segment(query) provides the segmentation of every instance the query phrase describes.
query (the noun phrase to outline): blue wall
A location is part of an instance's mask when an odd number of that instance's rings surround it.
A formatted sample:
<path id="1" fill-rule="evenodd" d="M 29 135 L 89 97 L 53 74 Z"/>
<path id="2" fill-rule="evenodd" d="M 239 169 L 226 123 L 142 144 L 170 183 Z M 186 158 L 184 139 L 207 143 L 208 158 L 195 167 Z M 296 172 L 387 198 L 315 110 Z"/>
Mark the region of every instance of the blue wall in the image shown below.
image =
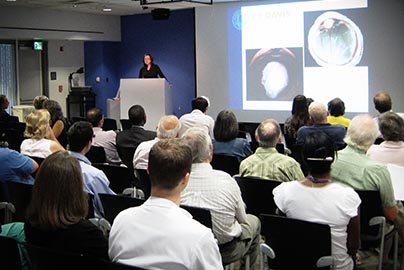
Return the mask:
<path id="1" fill-rule="evenodd" d="M 85 42 L 85 62 L 86 84 L 93 86 L 93 90 L 97 95 L 97 106 L 102 108 L 106 113 L 106 99 L 114 97 L 119 86 L 119 78 L 137 78 L 142 64 L 144 53 L 152 53 L 155 63 L 159 65 L 168 80 L 173 86 L 173 94 L 174 114 L 178 116 L 191 111 L 191 99 L 195 97 L 195 41 L 194 12 L 191 8 L 187 10 L 172 11 L 168 20 L 153 20 L 151 14 L 134 15 L 121 17 L 121 28 L 122 42 Z M 101 83 L 94 82 L 97 76 L 101 77 Z M 105 82 L 107 77 L 110 82 Z"/>

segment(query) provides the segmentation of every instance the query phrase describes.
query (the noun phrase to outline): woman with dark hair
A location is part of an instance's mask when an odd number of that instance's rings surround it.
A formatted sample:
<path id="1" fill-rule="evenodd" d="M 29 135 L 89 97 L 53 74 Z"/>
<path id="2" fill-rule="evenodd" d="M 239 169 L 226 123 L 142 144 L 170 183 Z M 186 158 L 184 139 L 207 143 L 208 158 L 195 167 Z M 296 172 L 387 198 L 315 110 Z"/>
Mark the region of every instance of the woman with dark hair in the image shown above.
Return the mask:
<path id="1" fill-rule="evenodd" d="M 308 176 L 300 181 L 284 182 L 273 190 L 274 200 L 278 208 L 288 217 L 318 223 L 327 224 L 331 227 L 332 254 L 337 270 L 352 270 L 354 265 L 353 261 L 350 255 L 355 255 L 358 248 L 359 240 L 359 217 L 358 208 L 361 202 L 359 197 L 355 191 L 351 188 L 340 184 L 332 182 L 330 177 L 331 167 L 336 155 L 336 151 L 333 140 L 329 136 L 323 132 L 319 131 L 311 134 L 306 137 L 303 145 L 303 157 L 309 172 Z"/>
<path id="2" fill-rule="evenodd" d="M 88 211 L 88 196 L 83 190 L 83 180 L 79 162 L 66 151 L 60 151 L 54 153 L 44 160 L 37 174 L 33 188 L 31 202 L 27 211 L 27 220 L 24 227 L 26 236 L 27 243 L 46 248 L 83 254 L 104 259 L 108 259 L 108 242 L 101 231 L 86 218 Z"/>
<path id="3" fill-rule="evenodd" d="M 47 110 L 50 114 L 51 118 L 51 123 L 50 123 L 53 133 L 54 134 L 56 138 L 63 147 L 66 148 L 67 144 L 67 124 L 65 119 L 63 115 L 62 109 L 58 102 L 54 100 L 45 100 L 43 103 L 43 108 Z"/>
<path id="4" fill-rule="evenodd" d="M 328 105 L 328 111 L 330 115 L 327 118 L 328 123 L 332 124 L 333 125 L 340 124 L 347 128 L 349 127 L 351 120 L 347 118 L 344 117 L 345 111 L 345 106 L 343 101 L 339 98 L 335 98 L 329 102 Z"/>
<path id="5" fill-rule="evenodd" d="M 158 65 L 154 64 L 152 55 L 148 53 L 145 53 L 143 59 L 143 67 L 140 69 L 139 74 L 139 78 L 158 78 L 158 77 L 162 78 L 166 78 L 165 76 Z"/>
<path id="6" fill-rule="evenodd" d="M 296 95 L 293 100 L 292 111 L 292 115 L 286 119 L 284 126 L 284 134 L 286 145 L 289 148 L 296 144 L 297 131 L 300 127 L 305 126 L 311 125 L 311 123 L 308 111 L 307 98 L 303 95 Z"/>
<path id="7" fill-rule="evenodd" d="M 251 155 L 252 151 L 250 145 L 246 139 L 242 138 L 237 138 L 239 132 L 238 123 L 235 115 L 232 111 L 228 110 L 222 110 L 218 115 L 215 122 L 213 131 L 214 135 L 213 146 L 213 154 L 221 154 L 233 156 L 236 156 L 240 162 L 245 158 Z"/>

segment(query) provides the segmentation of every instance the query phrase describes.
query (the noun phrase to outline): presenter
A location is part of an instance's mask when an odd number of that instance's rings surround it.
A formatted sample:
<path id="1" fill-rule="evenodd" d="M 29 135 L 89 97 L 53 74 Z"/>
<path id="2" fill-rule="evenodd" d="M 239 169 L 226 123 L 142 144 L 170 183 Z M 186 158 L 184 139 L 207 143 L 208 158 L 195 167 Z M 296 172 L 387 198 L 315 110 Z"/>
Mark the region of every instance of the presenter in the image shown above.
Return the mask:
<path id="1" fill-rule="evenodd" d="M 166 78 L 164 74 L 162 72 L 159 66 L 153 63 L 153 58 L 151 54 L 146 53 L 144 56 L 143 60 L 144 66 L 140 69 L 139 74 L 139 78 L 158 78 L 158 77 L 162 78 Z"/>

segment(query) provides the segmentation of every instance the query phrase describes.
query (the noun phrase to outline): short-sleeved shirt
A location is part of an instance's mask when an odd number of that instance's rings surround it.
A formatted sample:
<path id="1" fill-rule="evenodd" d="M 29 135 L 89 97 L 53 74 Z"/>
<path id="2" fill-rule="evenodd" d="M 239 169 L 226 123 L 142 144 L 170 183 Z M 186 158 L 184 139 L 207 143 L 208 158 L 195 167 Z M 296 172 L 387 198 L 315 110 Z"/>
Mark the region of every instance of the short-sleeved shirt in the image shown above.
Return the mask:
<path id="1" fill-rule="evenodd" d="M 386 166 L 372 160 L 366 155 L 364 151 L 354 148 L 348 145 L 345 149 L 338 151 L 337 160 L 332 164 L 331 171 L 332 180 L 338 182 L 345 184 L 359 190 L 378 190 L 380 193 L 382 204 L 384 208 L 389 207 L 396 206 L 396 204 L 391 178 Z"/>
<path id="2" fill-rule="evenodd" d="M 351 120 L 343 116 L 331 116 L 331 115 L 327 117 L 327 121 L 332 125 L 336 125 L 338 124 L 342 125 L 347 128 L 349 127 Z"/>
<path id="3" fill-rule="evenodd" d="M 305 177 L 300 167 L 300 164 L 292 158 L 282 154 L 278 153 L 275 148 L 265 148 L 259 147 L 254 154 L 245 159 L 241 162 L 240 167 L 239 174 L 242 176 L 254 176 L 262 178 L 285 182 L 286 181 L 300 180 Z"/>
<path id="4" fill-rule="evenodd" d="M 399 166 L 404 166 L 404 142 L 400 141 L 396 142 L 392 141 L 385 141 L 378 145 L 373 145 L 368 149 L 367 154 L 371 159 L 384 164 L 389 164 L 389 163 L 398 165 Z"/>
<path id="5" fill-rule="evenodd" d="M 6 148 L 0 148 L 0 161 L 1 165 L 0 168 L 0 180 L 20 182 L 24 183 L 33 184 L 33 178 L 29 174 L 33 169 L 33 162 L 30 158 L 19 153 L 13 150 Z"/>
<path id="6" fill-rule="evenodd" d="M 208 115 L 207 115 L 200 110 L 196 109 L 191 112 L 192 113 L 185 114 L 179 119 L 181 123 L 181 128 L 179 134 L 180 137 L 184 134 L 186 130 L 192 127 L 200 127 L 206 130 L 211 138 L 213 139 L 214 137 L 213 133 L 214 125 L 214 121 L 212 117 Z"/>

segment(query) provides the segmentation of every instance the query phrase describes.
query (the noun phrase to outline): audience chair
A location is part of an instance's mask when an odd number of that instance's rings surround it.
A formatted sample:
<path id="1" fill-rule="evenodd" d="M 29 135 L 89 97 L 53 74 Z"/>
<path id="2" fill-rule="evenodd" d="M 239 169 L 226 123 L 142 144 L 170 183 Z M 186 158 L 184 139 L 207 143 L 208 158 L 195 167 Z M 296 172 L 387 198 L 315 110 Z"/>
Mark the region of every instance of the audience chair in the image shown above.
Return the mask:
<path id="1" fill-rule="evenodd" d="M 86 156 L 90 161 L 92 163 L 106 163 L 106 155 L 103 147 L 95 146 L 91 146 L 90 150 L 87 152 Z"/>
<path id="2" fill-rule="evenodd" d="M 44 160 L 44 158 L 32 156 L 27 156 L 37 162 L 38 166 L 39 166 L 37 170 L 35 172 L 31 173 L 31 175 L 34 179 L 36 177 L 36 173 L 38 172 L 40 166 Z"/>
<path id="3" fill-rule="evenodd" d="M 11 223 L 13 218 L 12 215 L 16 212 L 15 207 L 12 203 L 8 202 L 0 202 L 0 223 L 3 224 Z"/>
<path id="4" fill-rule="evenodd" d="M 265 257 L 270 258 L 268 259 L 273 259 L 275 258 L 275 254 L 271 247 L 264 243 L 260 244 L 260 270 L 265 270 L 265 263 L 264 261 Z"/>
<path id="5" fill-rule="evenodd" d="M 120 194 L 127 188 L 128 188 L 132 187 L 135 179 L 134 175 L 129 170 L 127 167 L 125 167 L 117 165 L 100 163 L 93 163 L 92 165 L 97 168 L 103 171 L 107 177 L 110 182 L 109 186 L 115 193 Z"/>
<path id="6" fill-rule="evenodd" d="M 121 147 L 117 145 L 116 147 L 117 149 L 118 154 L 123 164 L 127 166 L 128 169 L 132 172 L 134 172 L 133 161 L 133 159 L 136 148 L 132 147 Z"/>
<path id="7" fill-rule="evenodd" d="M 19 130 L 15 129 L 5 129 L 0 132 L 0 141 L 5 142 L 7 142 L 8 148 L 14 150 L 18 152 L 20 152 L 20 148 L 21 144 L 24 139 L 24 131 Z M 23 123 L 24 125 L 26 124 L 24 123 Z"/>
<path id="8" fill-rule="evenodd" d="M 108 238 L 111 230 L 111 225 L 109 221 L 104 218 L 90 218 L 89 221 L 90 221 L 101 230 L 106 238 Z"/>
<path id="9" fill-rule="evenodd" d="M 20 270 L 21 268 L 21 262 L 19 250 L 17 241 L 13 238 L 10 237 L 0 236 L 0 259 L 1 269 L 10 270 Z"/>
<path id="10" fill-rule="evenodd" d="M 252 176 L 243 177 L 239 176 L 234 177 L 238 184 L 240 188 L 242 197 L 247 207 L 246 212 L 252 214 L 258 217 L 262 214 L 275 214 L 277 207 L 273 199 L 272 190 L 276 187 L 282 183 L 278 181 L 270 180 Z"/>
<path id="11" fill-rule="evenodd" d="M 219 154 L 213 154 L 213 157 L 211 163 L 213 169 L 220 170 L 224 171 L 231 175 L 231 176 L 236 175 L 239 173 L 239 169 L 240 163 L 237 158 L 238 157 L 234 156 Z"/>
<path id="12" fill-rule="evenodd" d="M 93 218 L 95 217 L 94 212 L 94 195 L 89 193 L 87 193 L 88 197 L 88 213 L 86 218 L 89 219 Z"/>
<path id="13" fill-rule="evenodd" d="M 329 225 L 321 224 L 279 216 L 262 214 L 261 217 L 261 233 L 265 238 L 266 244 L 272 249 L 276 256 L 269 256 L 268 265 L 270 269 L 283 269 L 287 270 L 294 269 L 314 269 L 318 268 L 325 269 L 330 269 L 334 263 L 331 254 L 331 233 Z"/>
<path id="14" fill-rule="evenodd" d="M 137 187 L 143 191 L 145 198 L 146 199 L 150 197 L 151 191 L 151 184 L 148 172 L 144 169 L 136 169 L 135 171 L 137 179 L 138 179 L 138 185 Z"/>
<path id="15" fill-rule="evenodd" d="M 104 118 L 104 122 L 102 128 L 105 131 L 113 130 L 114 131 L 118 130 L 117 125 L 117 123 L 115 119 L 109 118 Z"/>
<path id="16" fill-rule="evenodd" d="M 79 121 L 86 121 L 87 123 L 87 119 L 85 117 L 81 117 L 77 116 L 78 117 L 72 117 L 71 122 L 74 123 L 78 122 Z"/>
<path id="17" fill-rule="evenodd" d="M 130 120 L 126 119 L 120 119 L 120 123 L 121 123 L 122 130 L 126 130 L 131 128 L 132 124 Z"/>
<path id="18" fill-rule="evenodd" d="M 29 184 L 27 184 L 11 181 L 7 181 L 7 186 L 9 193 L 10 198 L 10 202 L 15 206 L 15 212 L 13 215 L 13 222 L 24 222 L 25 220 L 26 215 L 26 211 L 30 203 L 32 190 L 33 185 Z"/>
<path id="19" fill-rule="evenodd" d="M 180 205 L 180 207 L 184 209 L 190 213 L 192 215 L 193 219 L 197 220 L 198 222 L 207 227 L 212 229 L 212 222 L 210 210 L 205 208 L 196 207 L 184 205 Z"/>

